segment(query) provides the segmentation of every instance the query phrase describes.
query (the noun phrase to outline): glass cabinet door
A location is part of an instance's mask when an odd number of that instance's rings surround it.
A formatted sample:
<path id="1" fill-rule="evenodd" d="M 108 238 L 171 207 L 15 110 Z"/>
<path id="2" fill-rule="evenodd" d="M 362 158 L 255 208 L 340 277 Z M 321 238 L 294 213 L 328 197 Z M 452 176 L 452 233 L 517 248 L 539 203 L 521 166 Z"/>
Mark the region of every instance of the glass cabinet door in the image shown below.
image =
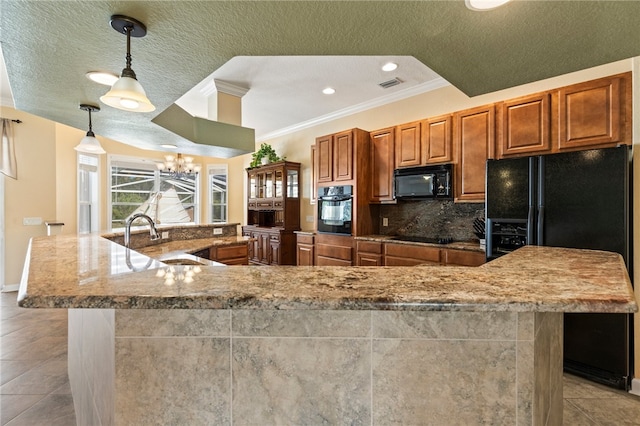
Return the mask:
<path id="1" fill-rule="evenodd" d="M 265 192 L 264 197 L 267 198 L 273 198 L 273 187 L 274 189 L 273 181 L 274 177 L 273 176 L 273 171 L 268 171 L 270 172 L 265 172 Z"/>
<path id="2" fill-rule="evenodd" d="M 297 170 L 287 170 L 287 197 L 292 198 L 298 198 L 299 186 L 298 176 L 299 174 Z"/>
<path id="3" fill-rule="evenodd" d="M 263 173 L 259 173 L 256 175 L 257 185 L 257 198 L 264 198 L 265 190 L 264 192 L 265 186 L 265 177 Z"/>
<path id="4" fill-rule="evenodd" d="M 253 199 L 257 197 L 257 178 L 255 172 L 254 174 L 250 174 L 249 179 L 249 198 Z"/>
<path id="5" fill-rule="evenodd" d="M 277 170 L 274 172 L 275 178 L 274 176 L 275 182 L 275 197 L 278 198 L 282 198 L 283 196 L 283 171 L 281 170 Z"/>

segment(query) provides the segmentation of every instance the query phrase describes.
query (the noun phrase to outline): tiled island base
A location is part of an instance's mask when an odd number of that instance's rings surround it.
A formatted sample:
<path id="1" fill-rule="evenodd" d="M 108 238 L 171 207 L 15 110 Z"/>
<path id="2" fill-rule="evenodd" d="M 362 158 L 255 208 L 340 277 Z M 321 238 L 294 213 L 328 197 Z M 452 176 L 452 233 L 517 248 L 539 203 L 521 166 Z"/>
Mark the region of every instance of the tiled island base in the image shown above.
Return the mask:
<path id="1" fill-rule="evenodd" d="M 304 424 L 557 425 L 562 425 L 562 313 L 500 312 L 304 310 L 239 310 L 69 309 L 69 372 L 78 424 L 109 425 L 170 424 L 206 425 L 245 424 Z"/>

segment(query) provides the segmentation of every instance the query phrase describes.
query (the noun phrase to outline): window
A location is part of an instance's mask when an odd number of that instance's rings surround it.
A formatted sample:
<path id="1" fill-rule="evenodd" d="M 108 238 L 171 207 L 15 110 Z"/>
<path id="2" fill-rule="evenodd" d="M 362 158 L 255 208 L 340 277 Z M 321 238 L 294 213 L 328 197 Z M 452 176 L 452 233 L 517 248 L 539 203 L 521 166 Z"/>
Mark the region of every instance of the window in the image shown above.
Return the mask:
<path id="1" fill-rule="evenodd" d="M 226 223 L 228 219 L 227 174 L 227 165 L 210 165 L 208 168 L 208 182 L 209 204 L 209 218 L 211 223 Z"/>
<path id="2" fill-rule="evenodd" d="M 126 219 L 135 212 L 142 212 L 150 216 L 157 224 L 180 223 L 198 223 L 199 175 L 195 174 L 182 176 L 175 176 L 169 173 L 158 171 L 155 161 L 135 158 L 113 157 L 110 163 L 110 223 L 111 229 L 124 227 Z"/>
<path id="3" fill-rule="evenodd" d="M 77 202 L 78 210 L 77 214 L 78 220 L 78 234 L 84 234 L 99 231 L 99 215 L 98 194 L 99 190 L 98 181 L 98 170 L 99 160 L 97 155 L 78 153 L 78 173 Z"/>

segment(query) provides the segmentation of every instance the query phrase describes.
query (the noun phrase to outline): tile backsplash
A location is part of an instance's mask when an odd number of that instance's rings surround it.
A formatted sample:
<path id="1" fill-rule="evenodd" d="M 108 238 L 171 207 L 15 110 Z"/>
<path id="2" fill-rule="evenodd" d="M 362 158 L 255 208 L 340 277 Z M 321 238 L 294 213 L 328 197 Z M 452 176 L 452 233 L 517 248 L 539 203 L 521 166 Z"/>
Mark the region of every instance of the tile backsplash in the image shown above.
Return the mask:
<path id="1" fill-rule="evenodd" d="M 401 201 L 394 205 L 380 205 L 380 234 L 384 235 L 407 236 L 418 236 L 432 238 L 439 238 L 450 237 L 458 241 L 473 241 L 478 239 L 473 232 L 473 219 L 478 218 L 485 219 L 485 203 L 455 203 L 450 200 L 413 200 L 409 201 Z M 388 226 L 382 226 L 384 217 L 388 219 Z"/>

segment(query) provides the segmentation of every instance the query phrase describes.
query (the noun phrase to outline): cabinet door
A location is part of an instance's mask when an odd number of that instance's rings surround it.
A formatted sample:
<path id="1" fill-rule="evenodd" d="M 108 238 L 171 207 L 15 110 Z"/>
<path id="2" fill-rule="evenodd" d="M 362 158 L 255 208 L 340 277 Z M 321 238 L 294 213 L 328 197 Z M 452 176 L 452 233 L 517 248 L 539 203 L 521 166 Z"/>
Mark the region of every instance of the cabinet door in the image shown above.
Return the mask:
<path id="1" fill-rule="evenodd" d="M 370 133 L 371 144 L 371 171 L 372 175 L 370 178 L 370 202 L 375 203 L 393 201 L 393 173 L 395 161 L 394 158 L 394 128 L 388 128 Z"/>
<path id="2" fill-rule="evenodd" d="M 398 126 L 397 127 L 395 148 L 396 152 L 395 167 L 419 166 L 421 163 L 421 122 L 414 122 Z"/>
<path id="3" fill-rule="evenodd" d="M 271 255 L 270 235 L 265 233 L 260 233 L 259 236 L 260 245 L 259 246 L 259 250 L 260 262 L 266 264 L 271 264 L 271 259 L 270 255 Z"/>
<path id="4" fill-rule="evenodd" d="M 273 265 L 279 265 L 281 262 L 281 246 L 279 241 L 271 239 L 270 244 L 270 264 Z"/>
<path id="5" fill-rule="evenodd" d="M 256 198 L 257 198 L 258 193 L 257 186 L 258 185 L 256 173 L 251 171 L 248 175 L 248 185 L 249 199 L 252 200 Z"/>
<path id="6" fill-rule="evenodd" d="M 497 142 L 497 148 L 499 152 L 499 158 L 535 154 L 551 153 L 551 95 L 547 92 L 533 95 L 504 102 L 500 105 L 500 129 Z"/>
<path id="7" fill-rule="evenodd" d="M 456 146 L 456 162 L 454 170 L 455 201 L 462 202 L 484 202 L 485 190 L 485 180 L 486 160 L 493 157 L 495 126 L 495 105 L 489 105 L 458 112 L 454 116 L 454 138 Z"/>
<path id="8" fill-rule="evenodd" d="M 333 179 L 333 137 L 330 135 L 322 137 L 316 139 L 317 171 L 317 182 L 331 182 Z"/>
<path id="9" fill-rule="evenodd" d="M 468 251 L 464 250 L 446 249 L 444 252 L 444 263 L 447 265 L 470 266 L 479 266 L 485 263 L 486 259 L 485 253 L 483 252 Z"/>
<path id="10" fill-rule="evenodd" d="M 298 243 L 297 246 L 297 266 L 313 266 L 314 260 L 314 254 L 313 245 L 308 244 L 304 244 Z"/>
<path id="11" fill-rule="evenodd" d="M 334 166 L 333 175 L 334 181 L 341 181 L 353 179 L 353 133 L 350 131 L 339 133 L 334 135 L 334 158 L 333 156 Z"/>
<path id="12" fill-rule="evenodd" d="M 620 88 L 624 87 L 619 77 L 600 79 L 559 89 L 559 149 L 568 149 L 576 147 L 585 147 L 603 144 L 613 144 L 622 140 L 624 133 L 624 116 L 621 112 L 623 99 Z"/>
<path id="13" fill-rule="evenodd" d="M 422 144 L 423 158 L 422 162 L 425 164 L 444 163 L 448 163 L 453 161 L 452 136 L 452 115 L 446 115 L 444 116 L 436 117 L 425 120 L 422 124 Z"/>

